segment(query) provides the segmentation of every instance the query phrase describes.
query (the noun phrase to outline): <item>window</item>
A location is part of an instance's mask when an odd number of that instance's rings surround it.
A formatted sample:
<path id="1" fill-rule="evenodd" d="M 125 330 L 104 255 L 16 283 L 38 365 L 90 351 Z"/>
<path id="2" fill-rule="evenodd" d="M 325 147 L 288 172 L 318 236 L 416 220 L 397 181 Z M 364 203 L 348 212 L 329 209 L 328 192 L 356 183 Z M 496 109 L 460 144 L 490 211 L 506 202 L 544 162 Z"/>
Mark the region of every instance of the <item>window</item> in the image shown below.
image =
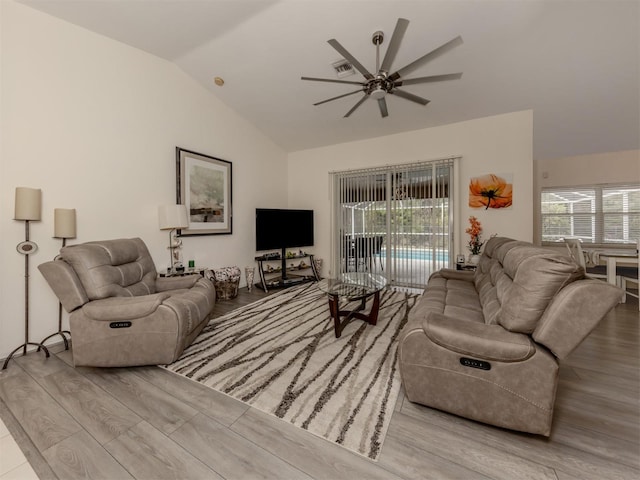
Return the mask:
<path id="1" fill-rule="evenodd" d="M 541 232 L 543 245 L 558 242 L 567 237 L 580 238 L 584 244 L 609 246 L 616 245 L 635 244 L 640 235 L 640 185 L 602 185 L 543 189 L 541 197 Z"/>
<path id="2" fill-rule="evenodd" d="M 452 203 L 452 186 L 454 159 L 444 159 L 405 165 L 396 165 L 342 172 L 332 172 L 332 272 L 367 271 L 385 276 L 389 284 L 399 287 L 416 288 L 425 285 L 432 271 L 451 265 L 453 212 Z"/>

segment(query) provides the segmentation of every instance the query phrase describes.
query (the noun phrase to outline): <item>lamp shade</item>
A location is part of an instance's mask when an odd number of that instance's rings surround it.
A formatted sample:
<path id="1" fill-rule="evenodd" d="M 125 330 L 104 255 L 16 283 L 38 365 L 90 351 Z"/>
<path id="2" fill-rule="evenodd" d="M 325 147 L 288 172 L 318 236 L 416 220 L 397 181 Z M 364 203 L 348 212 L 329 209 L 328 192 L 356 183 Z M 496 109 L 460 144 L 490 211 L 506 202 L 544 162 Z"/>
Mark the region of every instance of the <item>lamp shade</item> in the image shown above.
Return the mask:
<path id="1" fill-rule="evenodd" d="M 166 205 L 160 206 L 158 210 L 159 220 L 159 226 L 161 230 L 166 230 L 187 228 L 189 224 L 188 220 L 187 211 L 185 205 Z"/>
<path id="2" fill-rule="evenodd" d="M 15 191 L 15 207 L 14 220 L 24 220 L 37 221 L 41 220 L 41 189 L 37 189 L 25 187 L 17 187 Z"/>
<path id="3" fill-rule="evenodd" d="M 54 238 L 76 238 L 76 209 L 68 209 L 56 208 L 54 211 Z"/>

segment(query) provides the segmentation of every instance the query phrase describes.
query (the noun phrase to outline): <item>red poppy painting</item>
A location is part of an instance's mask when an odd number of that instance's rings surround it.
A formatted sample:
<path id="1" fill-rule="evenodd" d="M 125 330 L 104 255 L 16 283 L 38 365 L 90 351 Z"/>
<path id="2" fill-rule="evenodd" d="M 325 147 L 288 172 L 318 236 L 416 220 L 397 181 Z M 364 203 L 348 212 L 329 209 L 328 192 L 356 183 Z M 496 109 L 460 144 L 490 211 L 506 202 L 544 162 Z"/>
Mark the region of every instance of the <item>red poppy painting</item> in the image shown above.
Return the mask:
<path id="1" fill-rule="evenodd" d="M 485 175 L 471 178 L 469 186 L 469 207 L 476 208 L 504 208 L 511 207 L 512 203 L 512 184 L 502 176 L 494 174 L 487 174 Z"/>

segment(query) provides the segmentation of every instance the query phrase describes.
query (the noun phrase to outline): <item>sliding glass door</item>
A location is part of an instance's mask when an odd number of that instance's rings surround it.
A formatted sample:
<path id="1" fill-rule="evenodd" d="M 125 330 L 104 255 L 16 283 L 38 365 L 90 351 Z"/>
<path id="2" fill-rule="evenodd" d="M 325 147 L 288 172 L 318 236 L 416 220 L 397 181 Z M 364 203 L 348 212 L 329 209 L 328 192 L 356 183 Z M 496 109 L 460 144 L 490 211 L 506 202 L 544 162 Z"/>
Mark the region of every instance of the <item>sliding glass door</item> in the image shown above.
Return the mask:
<path id="1" fill-rule="evenodd" d="M 430 274 L 439 269 L 451 265 L 453 212 L 452 199 L 453 159 L 435 161 L 362 170 L 332 173 L 332 272 L 366 271 L 385 275 L 389 284 L 401 287 L 419 288 L 424 286 Z"/>

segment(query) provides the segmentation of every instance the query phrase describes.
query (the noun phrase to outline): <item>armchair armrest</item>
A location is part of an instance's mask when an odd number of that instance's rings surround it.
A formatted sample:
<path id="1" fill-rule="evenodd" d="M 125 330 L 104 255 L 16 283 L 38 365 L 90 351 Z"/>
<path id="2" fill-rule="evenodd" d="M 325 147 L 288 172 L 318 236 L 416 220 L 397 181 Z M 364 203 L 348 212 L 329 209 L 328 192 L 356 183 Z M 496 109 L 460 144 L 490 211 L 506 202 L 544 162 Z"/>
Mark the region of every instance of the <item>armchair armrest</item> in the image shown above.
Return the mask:
<path id="1" fill-rule="evenodd" d="M 477 358 L 505 362 L 516 362 L 525 360 L 535 354 L 535 345 L 527 335 L 510 332 L 499 325 L 491 325 L 450 317 L 430 311 L 422 323 L 422 328 L 429 339 L 442 347 L 455 352 Z"/>
<path id="2" fill-rule="evenodd" d="M 87 317 L 101 321 L 111 321 L 130 320 L 144 317 L 156 311 L 157 309 L 170 295 L 165 293 L 160 293 L 156 294 L 133 297 L 111 297 L 90 302 L 83 307 L 83 311 Z"/>
<path id="3" fill-rule="evenodd" d="M 39 265 L 38 268 L 47 282 L 50 286 L 67 312 L 70 312 L 87 303 L 89 299 L 83 286 L 71 265 L 60 259 L 56 259 Z"/>
<path id="4" fill-rule="evenodd" d="M 156 280 L 156 292 L 162 292 L 172 290 L 192 288 L 200 278 L 203 278 L 198 274 L 193 274 L 189 275 L 168 277 L 158 277 Z"/>

